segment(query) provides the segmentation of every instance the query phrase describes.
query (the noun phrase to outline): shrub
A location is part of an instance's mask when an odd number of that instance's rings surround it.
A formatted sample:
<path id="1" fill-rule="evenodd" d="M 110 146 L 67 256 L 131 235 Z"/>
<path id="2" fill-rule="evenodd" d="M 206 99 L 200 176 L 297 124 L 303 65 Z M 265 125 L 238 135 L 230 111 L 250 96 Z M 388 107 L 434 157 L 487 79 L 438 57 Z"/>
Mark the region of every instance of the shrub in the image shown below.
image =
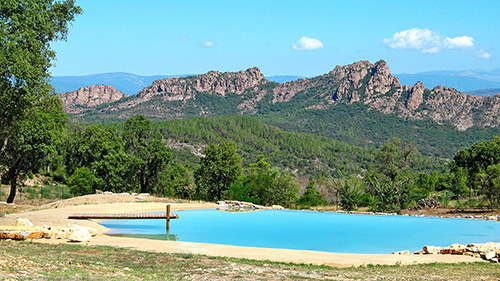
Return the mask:
<path id="1" fill-rule="evenodd" d="M 297 204 L 301 206 L 322 206 L 326 205 L 326 201 L 323 196 L 317 189 L 316 186 L 315 188 L 316 182 L 314 181 L 309 181 L 309 183 L 303 195 L 298 199 Z"/>
<path id="2" fill-rule="evenodd" d="M 76 170 L 68 179 L 68 186 L 71 193 L 77 196 L 95 193 L 96 188 L 98 183 L 98 180 L 94 174 L 89 168 L 85 167 L 81 167 Z"/>

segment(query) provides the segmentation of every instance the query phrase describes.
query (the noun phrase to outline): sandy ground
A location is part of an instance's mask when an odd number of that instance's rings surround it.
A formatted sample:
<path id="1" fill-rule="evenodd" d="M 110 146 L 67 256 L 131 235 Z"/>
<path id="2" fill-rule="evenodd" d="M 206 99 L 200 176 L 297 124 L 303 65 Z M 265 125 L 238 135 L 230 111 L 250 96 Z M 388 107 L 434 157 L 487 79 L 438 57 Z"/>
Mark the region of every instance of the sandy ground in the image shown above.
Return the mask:
<path id="1" fill-rule="evenodd" d="M 104 234 L 109 230 L 98 224 L 98 221 L 88 220 L 69 220 L 68 215 L 75 213 L 129 213 L 159 211 L 165 210 L 166 202 L 130 202 L 124 203 L 91 204 L 71 206 L 59 205 L 55 208 L 19 213 L 10 214 L 0 217 L 0 225 L 12 225 L 17 218 L 28 218 L 37 226 L 47 225 L 62 226 L 74 224 L 96 228 L 99 234 L 88 244 L 93 245 L 107 245 L 111 246 L 133 248 L 141 250 L 171 253 L 178 253 L 199 254 L 211 256 L 220 256 L 285 262 L 321 264 L 344 267 L 372 264 L 407 264 L 441 262 L 453 263 L 482 261 L 468 256 L 440 255 L 405 255 L 383 254 L 347 254 L 312 251 L 279 249 L 259 248 L 186 242 L 174 241 L 163 241 L 133 238 L 112 237 Z M 170 203 L 172 211 L 179 210 L 207 208 L 215 208 L 216 204 L 208 203 Z M 37 240 L 46 243 L 67 243 L 65 240 Z"/>

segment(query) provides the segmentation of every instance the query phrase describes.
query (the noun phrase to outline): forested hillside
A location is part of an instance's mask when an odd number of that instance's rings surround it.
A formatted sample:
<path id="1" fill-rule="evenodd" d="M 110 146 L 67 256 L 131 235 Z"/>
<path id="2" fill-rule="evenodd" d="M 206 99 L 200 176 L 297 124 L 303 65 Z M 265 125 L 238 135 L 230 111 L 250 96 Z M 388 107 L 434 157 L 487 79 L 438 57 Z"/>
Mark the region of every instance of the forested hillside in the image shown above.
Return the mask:
<path id="1" fill-rule="evenodd" d="M 242 157 L 243 165 L 247 167 L 258 160 L 258 155 L 264 155 L 272 165 L 288 169 L 297 175 L 318 176 L 317 175 L 339 177 L 353 174 L 362 175 L 373 163 L 376 152 L 375 146 L 369 145 L 362 147 L 335 140 L 331 138 L 296 132 L 286 131 L 274 126 L 268 125 L 259 120 L 249 117 L 227 116 L 229 117 L 203 117 L 188 119 L 153 123 L 154 128 L 160 131 L 171 147 L 190 152 L 211 143 L 219 143 L 223 141 L 231 141 L 235 143 Z M 414 172 L 428 171 L 439 168 L 444 162 L 426 157 L 420 156 L 413 166 Z"/>
<path id="2" fill-rule="evenodd" d="M 366 105 L 359 103 L 349 104 L 341 104 L 328 109 L 319 109 L 287 111 L 269 111 L 255 116 L 265 123 L 274 125 L 285 130 L 309 133 L 327 137 L 354 145 L 361 146 L 373 146 L 378 147 L 391 138 L 397 137 L 409 142 L 414 142 L 421 153 L 427 156 L 439 158 L 450 159 L 463 147 L 467 147 L 477 142 L 489 139 L 500 134 L 500 128 L 496 127 L 481 128 L 473 127 L 461 132 L 450 125 L 441 125 L 428 120 L 407 120 L 400 118 L 393 114 L 383 114 L 375 110 L 370 110 Z"/>

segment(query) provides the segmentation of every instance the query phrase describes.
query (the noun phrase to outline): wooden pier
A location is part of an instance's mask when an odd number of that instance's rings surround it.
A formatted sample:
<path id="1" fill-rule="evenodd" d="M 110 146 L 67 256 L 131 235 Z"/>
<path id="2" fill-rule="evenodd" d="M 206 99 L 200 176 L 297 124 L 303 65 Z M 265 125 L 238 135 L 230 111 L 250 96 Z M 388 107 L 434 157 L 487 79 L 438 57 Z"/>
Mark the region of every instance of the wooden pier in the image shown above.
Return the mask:
<path id="1" fill-rule="evenodd" d="M 166 213 L 85 213 L 71 214 L 67 219 L 166 219 L 167 223 L 167 229 L 170 229 L 169 225 L 170 219 L 179 219 L 178 214 L 174 213 L 170 213 L 170 205 L 167 205 L 166 209 Z"/>

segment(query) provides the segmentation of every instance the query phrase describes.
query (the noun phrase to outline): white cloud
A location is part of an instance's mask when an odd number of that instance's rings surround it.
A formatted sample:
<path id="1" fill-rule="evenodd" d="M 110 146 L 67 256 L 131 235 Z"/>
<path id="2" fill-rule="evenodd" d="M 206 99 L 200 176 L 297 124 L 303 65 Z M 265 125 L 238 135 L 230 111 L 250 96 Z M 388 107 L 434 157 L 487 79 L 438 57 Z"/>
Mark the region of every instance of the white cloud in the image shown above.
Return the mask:
<path id="1" fill-rule="evenodd" d="M 202 45 L 205 47 L 211 47 L 215 45 L 216 44 L 212 41 L 207 41 Z"/>
<path id="2" fill-rule="evenodd" d="M 470 48 L 474 46 L 474 39 L 469 36 L 463 36 L 451 38 L 449 37 L 443 37 L 436 32 L 426 29 L 414 28 L 396 33 L 390 38 L 383 39 L 383 43 L 390 48 L 400 50 L 404 49 L 417 50 L 425 54 L 439 53 L 444 49 L 451 49 Z"/>
<path id="3" fill-rule="evenodd" d="M 203 42 L 203 47 L 205 47 L 209 48 L 214 46 L 216 44 L 212 41 L 208 41 L 204 43 Z"/>
<path id="4" fill-rule="evenodd" d="M 323 48 L 323 44 L 317 39 L 311 38 L 304 36 L 297 41 L 297 42 L 292 44 L 292 48 L 296 50 L 313 50 Z"/>
<path id="5" fill-rule="evenodd" d="M 458 37 L 452 38 L 446 37 L 445 42 L 448 48 L 468 48 L 473 47 L 474 43 L 473 44 L 474 39 L 472 37 L 466 36 L 460 36 L 462 37 Z"/>
<path id="6" fill-rule="evenodd" d="M 490 52 L 489 54 L 485 49 L 480 49 L 479 51 L 475 52 L 475 55 L 479 58 L 485 59 L 489 59 L 491 56 Z"/>
<path id="7" fill-rule="evenodd" d="M 439 34 L 433 31 L 426 29 L 414 28 L 396 33 L 390 38 L 382 40 L 384 44 L 390 48 L 395 49 L 412 49 L 419 50 L 423 53 L 435 53 L 441 51 L 440 44 L 440 38 Z"/>

